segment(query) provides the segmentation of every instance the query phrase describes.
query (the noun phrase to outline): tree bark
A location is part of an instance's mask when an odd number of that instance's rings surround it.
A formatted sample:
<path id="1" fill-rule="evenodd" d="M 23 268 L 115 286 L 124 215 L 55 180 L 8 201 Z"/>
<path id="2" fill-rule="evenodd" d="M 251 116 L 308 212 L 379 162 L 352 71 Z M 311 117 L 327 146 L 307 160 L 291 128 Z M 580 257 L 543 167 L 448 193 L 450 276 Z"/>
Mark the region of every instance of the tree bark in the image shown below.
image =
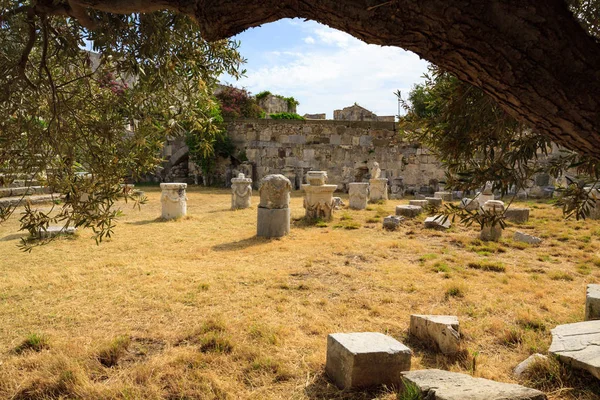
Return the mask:
<path id="1" fill-rule="evenodd" d="M 481 88 L 513 116 L 568 148 L 600 159 L 600 44 L 581 27 L 568 9 L 564 0 L 323 0 L 91 0 L 76 0 L 79 4 L 99 10 L 117 12 L 148 11 L 167 8 L 188 14 L 198 22 L 206 40 L 214 40 L 229 37 L 251 27 L 289 17 L 312 19 L 348 33 L 368 43 L 402 47 L 455 74 L 461 79 Z"/>

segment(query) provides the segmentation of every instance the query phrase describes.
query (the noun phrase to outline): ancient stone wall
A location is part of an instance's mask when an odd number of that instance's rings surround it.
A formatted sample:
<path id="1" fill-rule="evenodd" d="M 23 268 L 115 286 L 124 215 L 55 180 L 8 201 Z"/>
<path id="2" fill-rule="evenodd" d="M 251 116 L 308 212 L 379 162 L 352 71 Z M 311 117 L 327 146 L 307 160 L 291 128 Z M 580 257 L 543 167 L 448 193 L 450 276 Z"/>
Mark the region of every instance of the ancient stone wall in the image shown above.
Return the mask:
<path id="1" fill-rule="evenodd" d="M 222 160 L 219 166 L 220 181 L 226 182 L 239 171 L 248 174 L 251 167 L 254 182 L 271 173 L 281 173 L 288 177 L 297 189 L 308 170 L 324 170 L 328 172 L 329 183 L 337 184 L 340 190 L 347 190 L 347 184 L 351 182 L 369 181 L 369 169 L 374 161 L 379 162 L 383 177 L 391 179 L 402 177 L 405 185 L 418 190 L 423 186 L 428 186 L 431 180 L 441 180 L 444 176 L 444 172 L 436 158 L 418 144 L 404 142 L 396 131 L 394 123 L 385 122 L 310 120 L 303 121 L 289 120 L 248 120 L 238 119 L 227 124 L 227 132 L 240 152 L 245 152 L 247 159 L 246 165 L 231 165 L 230 160 Z"/>
<path id="2" fill-rule="evenodd" d="M 269 94 L 269 95 L 263 97 L 258 100 L 258 105 L 264 110 L 266 114 L 281 113 L 283 112 L 288 113 L 296 113 L 296 106 L 289 103 L 286 99 L 279 96 Z"/>

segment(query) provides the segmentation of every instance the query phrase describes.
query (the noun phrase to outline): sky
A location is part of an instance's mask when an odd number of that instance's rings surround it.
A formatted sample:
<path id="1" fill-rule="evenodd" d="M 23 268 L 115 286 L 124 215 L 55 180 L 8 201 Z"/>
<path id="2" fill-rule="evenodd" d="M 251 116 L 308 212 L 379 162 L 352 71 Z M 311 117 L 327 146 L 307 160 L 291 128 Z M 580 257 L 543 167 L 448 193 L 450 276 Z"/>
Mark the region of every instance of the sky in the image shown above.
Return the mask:
<path id="1" fill-rule="evenodd" d="M 395 92 L 400 89 L 405 99 L 413 85 L 423 81 L 422 76 L 426 71 L 428 63 L 413 53 L 398 48 L 369 45 L 345 33 L 315 22 L 296 19 L 286 19 L 247 30 L 233 38 L 241 42 L 240 53 L 248 62 L 242 67 L 247 70 L 245 77 L 237 81 L 229 76 L 221 76 L 221 82 L 244 88 L 255 94 L 265 90 L 288 97 L 292 96 L 301 103 L 297 108 L 298 114 L 326 113 L 328 119 L 333 119 L 333 109 L 340 109 L 356 103 L 380 115 L 398 115 L 398 104 Z"/>

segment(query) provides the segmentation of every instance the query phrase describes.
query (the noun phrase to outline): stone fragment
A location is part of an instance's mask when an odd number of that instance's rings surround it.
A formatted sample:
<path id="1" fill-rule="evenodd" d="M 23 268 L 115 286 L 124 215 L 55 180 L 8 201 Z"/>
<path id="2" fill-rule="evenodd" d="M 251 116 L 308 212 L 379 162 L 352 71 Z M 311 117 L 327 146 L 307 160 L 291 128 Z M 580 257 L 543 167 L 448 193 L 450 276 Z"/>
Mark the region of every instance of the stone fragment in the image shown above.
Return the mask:
<path id="1" fill-rule="evenodd" d="M 340 210 L 344 205 L 345 207 L 345 202 L 343 201 L 341 197 L 333 197 L 332 202 L 333 200 L 334 209 L 336 210 Z"/>
<path id="2" fill-rule="evenodd" d="M 403 217 L 393 215 L 389 215 L 383 219 L 383 228 L 389 230 L 396 230 L 400 225 L 403 219 Z"/>
<path id="3" fill-rule="evenodd" d="M 327 343 L 326 372 L 329 377 L 340 389 L 361 388 L 384 384 L 389 385 L 399 385 L 402 381 L 401 372 L 409 370 L 411 361 L 411 350 L 407 347 L 393 338 L 380 333 L 372 332 L 363 332 L 359 333 L 335 333 L 328 336 Z"/>
<path id="4" fill-rule="evenodd" d="M 458 318 L 456 316 L 440 315 L 410 315 L 410 334 L 424 341 L 433 341 L 439 350 L 444 354 L 450 354 L 457 353 L 460 349 L 460 338 Z"/>
<path id="5" fill-rule="evenodd" d="M 50 238 L 61 235 L 74 235 L 78 228 L 72 227 L 68 227 L 66 228 L 62 226 L 49 226 L 45 229 L 41 228 L 38 231 L 38 238 L 43 239 Z"/>
<path id="6" fill-rule="evenodd" d="M 412 384 L 419 388 L 423 399 L 432 400 L 546 400 L 546 395 L 540 391 L 515 384 L 503 383 L 481 378 L 477 378 L 464 374 L 435 369 L 423 370 L 407 371 L 402 373 L 405 384 Z"/>
<path id="7" fill-rule="evenodd" d="M 370 178 L 373 179 L 377 179 L 381 178 L 381 170 L 378 162 L 373 162 L 373 164 L 370 170 Z"/>
<path id="8" fill-rule="evenodd" d="M 540 244 L 542 241 L 542 239 L 519 231 L 516 231 L 513 236 L 513 240 L 522 242 L 530 244 Z"/>
<path id="9" fill-rule="evenodd" d="M 361 210 L 366 208 L 368 203 L 369 183 L 364 183 L 354 182 L 348 184 L 349 190 L 349 207 L 352 209 Z"/>
<path id="10" fill-rule="evenodd" d="M 600 284 L 588 284 L 586 294 L 585 319 L 586 321 L 593 320 L 600 320 Z"/>
<path id="11" fill-rule="evenodd" d="M 409 200 L 409 205 L 414 206 L 418 206 L 422 208 L 424 208 L 428 204 L 427 200 L 423 199 L 421 200 Z"/>
<path id="12" fill-rule="evenodd" d="M 413 218 L 417 216 L 422 212 L 422 208 L 421 206 L 409 205 L 400 205 L 396 206 L 396 215 L 411 218 Z"/>
<path id="13" fill-rule="evenodd" d="M 186 193 L 187 183 L 161 183 L 160 187 L 162 191 L 161 195 L 162 211 L 162 218 L 167 220 L 181 217 L 186 215 L 187 211 L 187 198 Z"/>
<path id="14" fill-rule="evenodd" d="M 385 178 L 377 178 L 375 179 L 370 179 L 369 182 L 370 186 L 369 187 L 369 201 L 373 203 L 382 200 L 388 200 L 388 180 Z"/>
<path id="15" fill-rule="evenodd" d="M 290 226 L 290 214 L 289 203 L 290 199 L 291 183 L 285 176 L 278 174 L 272 174 L 264 177 L 261 181 L 259 190 L 260 198 L 257 217 L 257 236 L 270 238 L 277 237 L 281 237 L 289 234 Z"/>
<path id="16" fill-rule="evenodd" d="M 317 219 L 328 221 L 333 218 L 334 205 L 333 198 L 333 192 L 337 189 L 337 185 L 329 185 L 325 184 L 327 177 L 327 171 L 309 171 L 307 174 L 307 180 L 310 184 L 302 185 L 302 189 L 305 193 L 304 201 L 303 205 L 305 209 L 305 217 L 312 220 Z"/>
<path id="17" fill-rule="evenodd" d="M 392 180 L 390 188 L 390 198 L 393 199 L 400 199 L 404 197 L 404 194 L 406 189 L 404 183 L 403 177 L 399 177 L 392 179 Z"/>
<path id="18" fill-rule="evenodd" d="M 502 235 L 503 227 L 498 223 L 493 224 L 489 222 L 484 224 L 481 230 L 480 235 L 480 239 L 484 241 L 498 241 Z M 502 215 L 504 212 L 504 202 L 497 200 L 488 200 L 482 207 L 483 211 L 489 214 Z"/>
<path id="19" fill-rule="evenodd" d="M 476 199 L 463 198 L 461 201 L 460 207 L 463 208 L 468 211 L 474 211 L 479 209 L 480 205 L 479 201 L 480 200 Z"/>
<path id="20" fill-rule="evenodd" d="M 548 360 L 547 356 L 537 353 L 531 355 L 525 360 L 516 366 L 514 370 L 513 369 L 513 374 L 518 378 L 523 378 L 526 371 L 534 364 L 538 362 Z"/>
<path id="21" fill-rule="evenodd" d="M 504 213 L 506 220 L 516 223 L 523 223 L 528 222 L 530 209 L 528 208 L 507 208 Z"/>
<path id="22" fill-rule="evenodd" d="M 570 365 L 574 368 L 586 370 L 600 380 L 600 320 L 596 320 L 560 325 L 551 330 L 552 336 L 552 342 L 548 352 L 558 357 L 563 362 Z"/>
<path id="23" fill-rule="evenodd" d="M 232 203 L 231 207 L 233 210 L 238 209 L 242 209 L 247 208 L 251 206 L 252 188 L 252 179 L 246 178 L 243 173 L 239 173 L 237 178 L 231 178 L 232 196 Z"/>
<path id="24" fill-rule="evenodd" d="M 426 196 L 422 194 L 415 194 L 415 200 L 425 200 L 426 198 Z"/>
<path id="25" fill-rule="evenodd" d="M 430 229 L 448 229 L 451 227 L 451 223 L 449 219 L 446 219 L 445 223 L 444 221 L 443 223 L 444 218 L 445 217 L 441 215 L 437 215 L 435 216 L 427 217 L 424 222 L 424 227 Z"/>
<path id="26" fill-rule="evenodd" d="M 433 197 L 438 198 L 444 200 L 442 201 L 451 202 L 452 200 L 452 193 L 450 192 L 435 192 Z"/>
<path id="27" fill-rule="evenodd" d="M 443 203 L 443 200 L 440 198 L 430 197 L 426 197 L 426 199 L 425 199 L 430 206 L 435 207 L 441 207 Z"/>

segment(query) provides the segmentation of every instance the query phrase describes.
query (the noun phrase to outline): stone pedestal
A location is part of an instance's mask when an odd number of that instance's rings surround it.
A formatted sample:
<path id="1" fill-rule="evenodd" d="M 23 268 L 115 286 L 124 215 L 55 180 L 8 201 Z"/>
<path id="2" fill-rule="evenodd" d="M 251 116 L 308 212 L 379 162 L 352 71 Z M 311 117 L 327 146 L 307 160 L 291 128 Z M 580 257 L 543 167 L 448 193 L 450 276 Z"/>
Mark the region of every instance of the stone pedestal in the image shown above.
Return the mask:
<path id="1" fill-rule="evenodd" d="M 361 210 L 367 208 L 369 189 L 369 183 L 358 183 L 349 183 L 349 207 L 352 209 Z"/>
<path id="2" fill-rule="evenodd" d="M 369 201 L 373 203 L 381 200 L 388 200 L 388 180 L 385 178 L 373 178 L 375 179 L 370 179 L 369 184 L 370 184 L 369 191 Z"/>
<path id="3" fill-rule="evenodd" d="M 160 187 L 162 191 L 161 197 L 162 209 L 162 219 L 175 219 L 186 215 L 187 211 L 187 198 L 186 193 L 187 183 L 161 183 Z"/>
<path id="4" fill-rule="evenodd" d="M 502 235 L 502 231 L 503 229 L 499 223 L 494 224 L 496 225 L 485 224 L 482 229 L 480 235 L 480 239 L 486 241 L 498 241 Z M 488 200 L 483 206 L 483 211 L 498 215 L 502 215 L 504 212 L 504 202 L 497 200 Z"/>
<path id="5" fill-rule="evenodd" d="M 306 211 L 305 216 L 308 219 L 321 219 L 328 221 L 332 219 L 334 206 L 333 201 L 333 192 L 337 189 L 337 185 L 323 185 L 319 186 L 307 185 L 302 185 L 302 189 L 305 193 L 304 203 L 304 207 Z"/>
<path id="6" fill-rule="evenodd" d="M 290 212 L 289 208 L 290 192 L 292 189 L 291 183 L 285 176 L 277 174 L 268 175 L 262 179 L 259 190 L 260 198 L 260 202 L 258 207 L 257 236 L 270 238 L 275 237 L 281 237 L 287 235 L 290 229 Z"/>
<path id="7" fill-rule="evenodd" d="M 232 195 L 232 203 L 231 207 L 233 210 L 238 209 L 242 209 L 250 207 L 251 203 L 252 191 L 252 179 L 246 178 L 244 174 L 240 173 L 237 178 L 231 179 Z"/>

